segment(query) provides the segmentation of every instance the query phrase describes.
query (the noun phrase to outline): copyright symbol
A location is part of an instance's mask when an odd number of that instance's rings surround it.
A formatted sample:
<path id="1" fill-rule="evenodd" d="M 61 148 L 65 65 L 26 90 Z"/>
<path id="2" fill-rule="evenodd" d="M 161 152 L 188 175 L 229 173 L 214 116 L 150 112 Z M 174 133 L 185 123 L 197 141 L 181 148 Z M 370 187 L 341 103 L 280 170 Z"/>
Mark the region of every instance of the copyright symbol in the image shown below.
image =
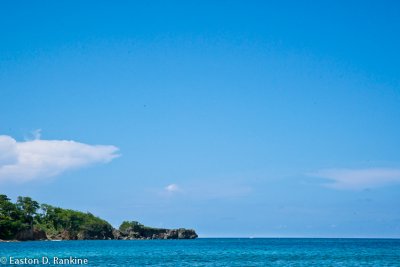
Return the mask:
<path id="1" fill-rule="evenodd" d="M 6 264 L 7 262 L 7 258 L 6 257 L 2 257 L 0 260 L 1 264 Z"/>

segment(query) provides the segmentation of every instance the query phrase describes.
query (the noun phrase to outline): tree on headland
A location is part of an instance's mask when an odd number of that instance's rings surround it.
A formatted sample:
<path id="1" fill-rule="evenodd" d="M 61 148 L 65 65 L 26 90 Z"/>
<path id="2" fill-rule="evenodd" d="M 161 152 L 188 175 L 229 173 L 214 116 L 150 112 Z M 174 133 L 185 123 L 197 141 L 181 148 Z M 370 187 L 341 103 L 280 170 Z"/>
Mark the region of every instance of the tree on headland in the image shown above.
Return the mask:
<path id="1" fill-rule="evenodd" d="M 38 210 L 40 206 L 38 202 L 33 200 L 29 197 L 23 197 L 19 196 L 17 200 L 17 204 L 16 204 L 18 208 L 22 213 L 25 218 L 26 223 L 30 226 L 31 229 L 33 229 L 33 224 L 34 218 L 37 214 L 37 210 Z"/>
<path id="2" fill-rule="evenodd" d="M 17 234 L 26 230 L 32 231 L 44 231 L 49 238 L 62 239 L 107 239 L 112 237 L 112 226 L 107 222 L 89 213 L 85 213 L 68 209 L 64 209 L 45 204 L 40 205 L 38 202 L 29 197 L 18 197 L 16 203 L 12 203 L 6 195 L 0 195 L 0 239 L 8 240 L 17 238 Z"/>
<path id="3" fill-rule="evenodd" d="M 0 195 L 0 239 L 9 239 L 13 237 L 19 231 L 23 228 L 22 214 L 15 204 L 11 202 L 9 198 L 5 195 Z"/>

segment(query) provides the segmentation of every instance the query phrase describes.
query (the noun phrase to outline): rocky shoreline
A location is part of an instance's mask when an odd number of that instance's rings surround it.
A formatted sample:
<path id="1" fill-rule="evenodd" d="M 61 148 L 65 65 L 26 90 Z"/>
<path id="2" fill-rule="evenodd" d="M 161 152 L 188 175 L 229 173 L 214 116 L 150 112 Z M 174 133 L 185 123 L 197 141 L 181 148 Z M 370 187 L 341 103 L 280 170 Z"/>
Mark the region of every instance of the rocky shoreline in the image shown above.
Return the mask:
<path id="1" fill-rule="evenodd" d="M 117 230 L 110 223 L 88 212 L 83 212 L 56 207 L 46 204 L 40 204 L 28 197 L 18 197 L 17 202 L 13 204 L 6 195 L 0 195 L 0 242 L 21 241 L 52 240 L 56 241 L 63 240 L 139 240 L 162 239 L 193 239 L 199 237 L 194 230 L 182 228 L 176 229 L 169 229 L 148 227 L 136 221 L 124 221 Z"/>
<path id="2" fill-rule="evenodd" d="M 150 228 L 142 233 L 131 230 L 127 232 L 123 232 L 119 230 L 114 229 L 113 233 L 114 239 L 119 240 L 139 240 L 162 239 L 194 239 L 198 237 L 195 231 L 191 229 L 186 229 L 182 228 L 178 229 L 166 229 Z"/>
<path id="3" fill-rule="evenodd" d="M 16 236 L 17 239 L 8 240 L 4 240 L 0 239 L 0 242 L 12 242 L 35 241 L 51 241 L 74 240 L 134 240 L 177 239 L 194 239 L 198 237 L 198 236 L 194 230 L 190 229 L 181 228 L 177 229 L 168 229 L 150 228 L 146 231 L 141 233 L 137 232 L 131 230 L 127 232 L 122 232 L 117 229 L 112 229 L 112 236 L 89 236 L 79 235 L 75 238 L 72 238 L 70 234 L 67 230 L 56 236 L 49 236 L 45 231 L 36 229 L 32 230 L 25 230 Z"/>

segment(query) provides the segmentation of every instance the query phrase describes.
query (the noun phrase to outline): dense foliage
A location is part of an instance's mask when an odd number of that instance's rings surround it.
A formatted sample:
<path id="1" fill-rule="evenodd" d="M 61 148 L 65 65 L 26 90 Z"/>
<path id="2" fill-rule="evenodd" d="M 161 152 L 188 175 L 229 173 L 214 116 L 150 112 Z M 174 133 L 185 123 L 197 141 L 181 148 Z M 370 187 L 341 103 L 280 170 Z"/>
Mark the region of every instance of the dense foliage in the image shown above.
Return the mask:
<path id="1" fill-rule="evenodd" d="M 39 206 L 38 202 L 35 201 L 28 197 L 18 197 L 17 201 L 15 204 L 11 202 L 9 198 L 5 195 L 0 195 L 0 239 L 13 239 L 18 232 L 31 228 L 33 228 L 34 220 L 36 219 Z"/>
<path id="2" fill-rule="evenodd" d="M 13 204 L 6 195 L 0 195 L 0 238 L 5 240 L 16 239 L 17 234 L 25 230 L 43 230 L 49 238 L 60 239 L 107 239 L 113 237 L 112 232 L 113 228 L 109 223 L 89 213 L 85 213 L 77 211 L 55 207 L 45 204 L 39 205 L 39 203 L 28 197 L 18 197 L 17 202 Z"/>

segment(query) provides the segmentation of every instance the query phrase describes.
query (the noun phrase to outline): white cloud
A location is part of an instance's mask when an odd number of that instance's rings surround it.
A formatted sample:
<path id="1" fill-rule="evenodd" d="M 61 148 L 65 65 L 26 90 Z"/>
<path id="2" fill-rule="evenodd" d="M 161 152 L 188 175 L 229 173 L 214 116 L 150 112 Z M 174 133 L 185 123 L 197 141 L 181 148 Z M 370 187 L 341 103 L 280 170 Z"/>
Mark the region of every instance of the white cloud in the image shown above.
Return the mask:
<path id="1" fill-rule="evenodd" d="M 22 142 L 17 142 L 14 138 L 4 135 L 0 135 L 0 181 L 11 180 L 17 182 L 22 182 L 54 176 L 58 175 L 68 170 L 75 169 L 97 163 L 106 163 L 119 156 L 117 147 L 106 145 L 90 145 L 73 141 L 59 140 L 40 140 L 40 130 L 35 135 L 35 140 L 30 140 Z"/>
<path id="2" fill-rule="evenodd" d="M 400 183 L 400 169 L 378 168 L 371 168 L 367 169 L 336 169 L 322 170 L 318 172 L 312 174 L 312 176 L 327 179 L 331 181 L 325 185 L 336 189 L 345 189 L 358 190 L 367 188 L 378 187 L 396 183 Z"/>
<path id="3" fill-rule="evenodd" d="M 167 186 L 166 185 L 165 189 L 167 192 L 172 193 L 179 192 L 180 190 L 179 186 L 175 184 L 171 184 Z"/>

